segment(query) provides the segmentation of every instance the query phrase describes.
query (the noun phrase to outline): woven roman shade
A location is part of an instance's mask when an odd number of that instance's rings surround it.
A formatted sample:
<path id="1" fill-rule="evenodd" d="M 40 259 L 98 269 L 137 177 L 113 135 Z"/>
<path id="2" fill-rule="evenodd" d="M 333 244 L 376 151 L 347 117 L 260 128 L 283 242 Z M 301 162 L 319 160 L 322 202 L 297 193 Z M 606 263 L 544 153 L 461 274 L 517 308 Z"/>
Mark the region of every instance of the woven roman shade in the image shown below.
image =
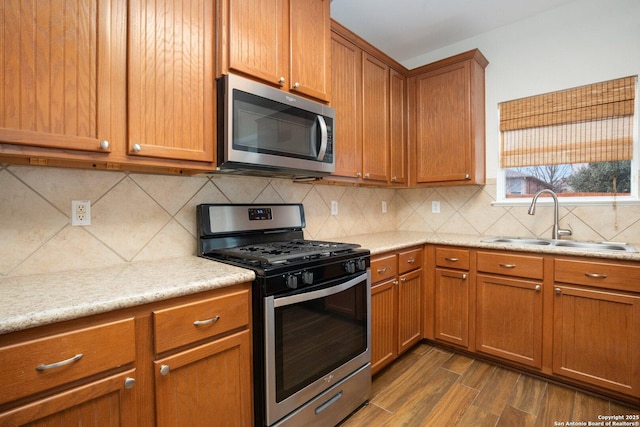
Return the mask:
<path id="1" fill-rule="evenodd" d="M 633 121 L 637 75 L 560 91 L 500 103 L 500 120 L 501 142 L 500 163 L 503 168 L 628 160 L 632 159 L 633 143 Z"/>

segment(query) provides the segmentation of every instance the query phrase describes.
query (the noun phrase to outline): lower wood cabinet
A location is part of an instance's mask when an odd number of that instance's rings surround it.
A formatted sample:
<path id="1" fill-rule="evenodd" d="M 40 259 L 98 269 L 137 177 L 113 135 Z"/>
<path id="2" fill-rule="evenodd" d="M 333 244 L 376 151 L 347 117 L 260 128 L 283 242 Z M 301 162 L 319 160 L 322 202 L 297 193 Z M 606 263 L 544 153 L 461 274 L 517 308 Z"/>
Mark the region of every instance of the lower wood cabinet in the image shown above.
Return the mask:
<path id="1" fill-rule="evenodd" d="M 151 304 L 13 333 L 0 336 L 0 360 L 2 364 L 0 379 L 0 426 L 39 425 L 83 426 L 90 425 L 126 426 L 145 425 L 170 426 L 245 426 L 253 423 L 251 334 L 250 323 L 250 284 L 247 283 Z"/>
<path id="2" fill-rule="evenodd" d="M 252 399 L 250 332 L 246 330 L 227 337 L 204 344 L 154 362 L 156 409 L 157 426 L 249 426 L 253 420 L 251 408 Z"/>
<path id="3" fill-rule="evenodd" d="M 423 291 L 422 268 L 424 253 L 423 248 L 412 248 L 407 250 L 375 256 L 371 261 L 372 283 L 371 297 L 372 337 L 372 374 L 376 373 L 422 339 L 422 299 Z"/>

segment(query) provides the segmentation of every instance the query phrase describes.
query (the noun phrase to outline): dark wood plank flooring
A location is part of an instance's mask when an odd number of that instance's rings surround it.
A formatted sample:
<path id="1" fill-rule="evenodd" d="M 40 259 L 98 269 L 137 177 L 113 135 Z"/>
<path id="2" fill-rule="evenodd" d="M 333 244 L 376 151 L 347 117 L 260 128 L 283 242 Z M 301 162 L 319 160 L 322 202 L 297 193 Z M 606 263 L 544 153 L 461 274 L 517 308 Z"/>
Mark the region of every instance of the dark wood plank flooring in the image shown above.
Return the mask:
<path id="1" fill-rule="evenodd" d="M 567 426 L 571 422 L 600 422 L 599 415 L 639 415 L 640 410 L 539 379 L 436 347 L 421 343 L 374 377 L 370 403 L 361 408 L 342 423 L 340 427 L 375 426 L 475 426 L 488 427 Z"/>

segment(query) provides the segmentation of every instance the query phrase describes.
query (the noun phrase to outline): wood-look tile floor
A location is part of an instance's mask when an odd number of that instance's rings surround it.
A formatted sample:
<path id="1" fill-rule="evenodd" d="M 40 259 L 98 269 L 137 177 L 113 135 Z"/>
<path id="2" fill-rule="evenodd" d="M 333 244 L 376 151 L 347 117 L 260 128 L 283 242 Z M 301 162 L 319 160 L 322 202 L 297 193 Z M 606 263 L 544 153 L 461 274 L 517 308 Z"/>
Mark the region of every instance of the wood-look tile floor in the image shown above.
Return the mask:
<path id="1" fill-rule="evenodd" d="M 411 426 L 489 426 L 493 427 L 568 426 L 570 422 L 600 422 L 599 415 L 639 415 L 640 410 L 539 379 L 436 347 L 421 343 L 401 357 L 374 377 L 370 402 L 361 408 L 342 423 L 340 427 Z"/>

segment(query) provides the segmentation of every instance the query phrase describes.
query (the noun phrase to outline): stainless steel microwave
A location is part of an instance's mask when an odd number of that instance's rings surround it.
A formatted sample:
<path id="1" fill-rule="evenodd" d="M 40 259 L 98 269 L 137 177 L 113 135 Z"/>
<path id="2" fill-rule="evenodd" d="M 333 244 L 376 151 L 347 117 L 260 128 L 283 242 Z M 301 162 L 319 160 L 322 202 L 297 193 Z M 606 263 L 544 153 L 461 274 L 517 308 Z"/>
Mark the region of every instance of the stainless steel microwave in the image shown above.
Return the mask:
<path id="1" fill-rule="evenodd" d="M 218 170 L 224 172 L 302 179 L 320 177 L 335 171 L 334 144 L 335 109 L 325 105 L 234 75 L 225 75 L 217 81 L 217 126 L 217 142 Z"/>

